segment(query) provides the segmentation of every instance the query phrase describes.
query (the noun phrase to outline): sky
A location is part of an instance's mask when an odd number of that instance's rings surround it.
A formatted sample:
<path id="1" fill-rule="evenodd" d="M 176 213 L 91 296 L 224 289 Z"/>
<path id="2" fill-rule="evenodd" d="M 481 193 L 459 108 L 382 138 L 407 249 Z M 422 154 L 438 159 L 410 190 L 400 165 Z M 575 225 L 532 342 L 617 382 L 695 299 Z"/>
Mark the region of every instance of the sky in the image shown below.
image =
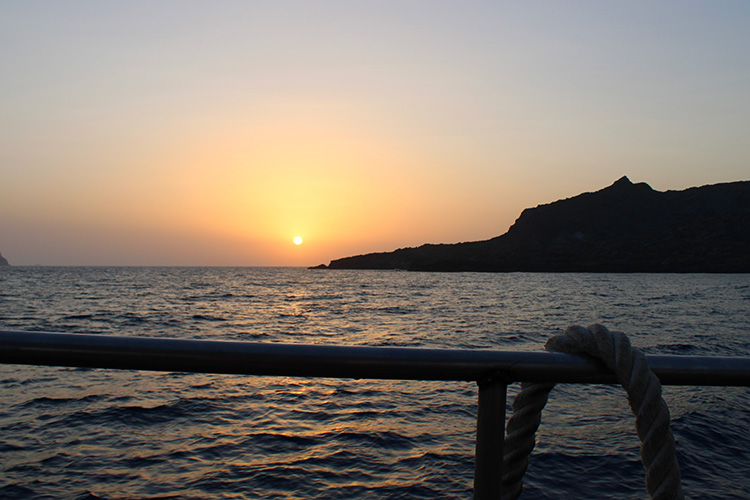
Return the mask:
<path id="1" fill-rule="evenodd" d="M 309 266 L 342 257 L 424 244 L 483 240 L 505 233 L 523 209 L 605 187 L 624 175 L 662 191 L 750 178 L 750 2 L 744 1 L 466 1 L 131 1 L 127 2 L 0 0 L 0 251 L 13 265 Z"/>

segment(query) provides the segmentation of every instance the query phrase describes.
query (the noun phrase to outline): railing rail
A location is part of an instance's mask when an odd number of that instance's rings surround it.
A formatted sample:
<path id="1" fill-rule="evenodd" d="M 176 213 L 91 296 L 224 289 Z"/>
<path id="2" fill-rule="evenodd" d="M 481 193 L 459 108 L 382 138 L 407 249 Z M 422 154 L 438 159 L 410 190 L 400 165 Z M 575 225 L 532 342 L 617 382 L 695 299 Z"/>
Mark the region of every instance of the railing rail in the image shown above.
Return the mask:
<path id="1" fill-rule="evenodd" d="M 0 363 L 141 370 L 282 376 L 416 380 L 477 381 L 479 388 L 478 396 L 474 499 L 500 498 L 504 426 L 507 385 L 512 382 L 616 383 L 615 377 L 598 361 L 583 356 L 545 352 L 438 349 L 266 343 L 34 332 L 0 331 Z M 647 359 L 652 370 L 664 385 L 731 386 L 750 386 L 750 357 L 715 357 L 648 355 Z"/>
<path id="2" fill-rule="evenodd" d="M 508 382 L 616 383 L 614 376 L 599 362 L 584 356 L 547 352 L 442 349 L 266 343 L 164 338 L 10 331 L 0 331 L 0 363 L 212 373 L 346 378 L 477 381 L 501 372 Z M 648 355 L 649 364 L 663 385 L 750 386 L 750 358 L 658 355 Z"/>

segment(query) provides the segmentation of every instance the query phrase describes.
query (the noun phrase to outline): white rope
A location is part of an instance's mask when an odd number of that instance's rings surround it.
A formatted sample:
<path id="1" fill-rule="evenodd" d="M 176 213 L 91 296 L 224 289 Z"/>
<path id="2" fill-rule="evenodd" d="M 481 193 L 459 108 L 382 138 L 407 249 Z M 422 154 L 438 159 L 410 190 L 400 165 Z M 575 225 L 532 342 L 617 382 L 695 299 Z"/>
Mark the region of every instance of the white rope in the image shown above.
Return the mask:
<path id="1" fill-rule="evenodd" d="M 615 374 L 622 387 L 626 390 L 631 408 L 636 418 L 636 430 L 641 443 L 641 458 L 646 474 L 646 487 L 653 500 L 684 500 L 680 479 L 680 470 L 676 459 L 674 438 L 669 426 L 670 418 L 669 410 L 661 396 L 661 383 L 649 368 L 647 360 L 641 351 L 632 347 L 627 336 L 618 332 L 610 332 L 602 325 L 592 325 L 588 329 L 578 326 L 569 327 L 564 334 L 550 338 L 545 346 L 546 350 L 575 354 L 581 353 L 590 355 L 602 360 Z M 541 420 L 541 411 L 554 384 L 522 383 L 520 392 L 513 402 L 513 413 L 507 424 L 503 463 L 503 500 L 516 500 L 522 492 L 522 479 L 528 465 L 528 458 L 535 445 L 535 434 Z"/>

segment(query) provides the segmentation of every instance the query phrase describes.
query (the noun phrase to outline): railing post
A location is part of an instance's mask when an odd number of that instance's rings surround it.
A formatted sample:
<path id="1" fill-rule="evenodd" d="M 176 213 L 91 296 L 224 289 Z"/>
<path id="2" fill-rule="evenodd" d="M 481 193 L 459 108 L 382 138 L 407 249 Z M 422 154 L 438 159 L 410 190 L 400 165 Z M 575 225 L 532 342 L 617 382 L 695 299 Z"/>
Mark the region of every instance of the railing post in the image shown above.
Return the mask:
<path id="1" fill-rule="evenodd" d="M 494 376 L 488 379 L 478 381 L 477 429 L 475 455 L 474 500 L 500 500 L 502 485 L 502 471 L 503 447 L 505 428 L 505 414 L 507 391 L 507 381 L 501 376 Z"/>

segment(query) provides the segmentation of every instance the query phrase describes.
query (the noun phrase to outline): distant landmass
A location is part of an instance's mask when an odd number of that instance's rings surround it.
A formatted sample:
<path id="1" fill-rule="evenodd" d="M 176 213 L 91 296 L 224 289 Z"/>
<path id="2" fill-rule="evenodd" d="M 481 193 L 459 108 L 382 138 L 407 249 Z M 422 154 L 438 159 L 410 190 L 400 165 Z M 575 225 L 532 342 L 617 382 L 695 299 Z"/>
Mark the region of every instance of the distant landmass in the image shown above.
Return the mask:
<path id="1" fill-rule="evenodd" d="M 8 266 L 10 265 L 8 261 L 3 257 L 1 253 L 0 254 L 0 267 L 3 266 Z"/>
<path id="2" fill-rule="evenodd" d="M 488 240 L 450 244 L 429 244 L 382 253 L 373 253 L 334 260 L 316 268 L 339 269 L 400 269 L 414 271 L 547 272 L 673 272 L 750 273 L 750 181 L 733 182 L 696 187 L 680 191 L 658 192 L 645 183 L 633 183 L 626 177 L 622 177 L 609 187 L 525 210 L 505 234 Z"/>

